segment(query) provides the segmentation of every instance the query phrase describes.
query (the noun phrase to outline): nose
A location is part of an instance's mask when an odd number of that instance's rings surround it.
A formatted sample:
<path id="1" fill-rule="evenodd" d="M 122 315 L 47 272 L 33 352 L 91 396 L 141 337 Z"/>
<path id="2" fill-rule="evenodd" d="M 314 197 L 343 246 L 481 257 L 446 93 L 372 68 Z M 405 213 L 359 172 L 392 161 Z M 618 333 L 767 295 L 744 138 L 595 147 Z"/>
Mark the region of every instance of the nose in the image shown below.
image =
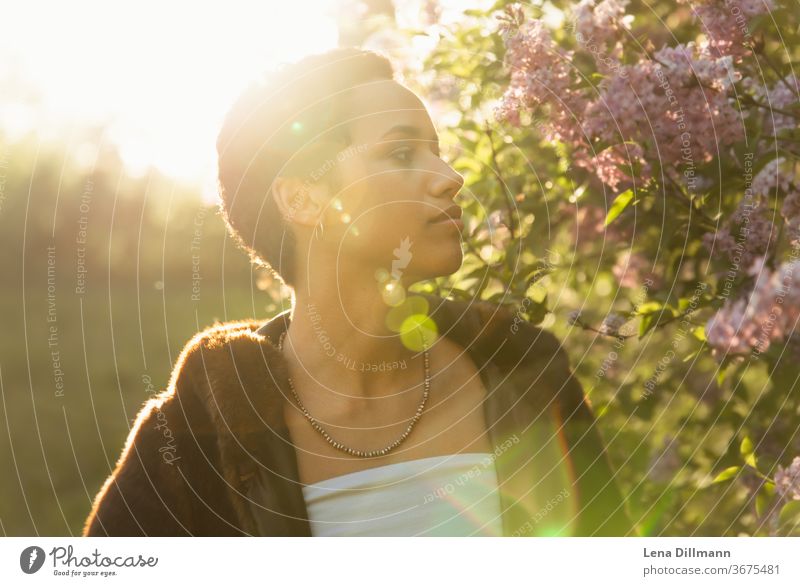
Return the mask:
<path id="1" fill-rule="evenodd" d="M 431 182 L 431 194 L 437 198 L 444 198 L 453 200 L 460 191 L 464 184 L 464 178 L 449 165 L 439 158 L 439 166 L 433 172 L 433 178 Z"/>

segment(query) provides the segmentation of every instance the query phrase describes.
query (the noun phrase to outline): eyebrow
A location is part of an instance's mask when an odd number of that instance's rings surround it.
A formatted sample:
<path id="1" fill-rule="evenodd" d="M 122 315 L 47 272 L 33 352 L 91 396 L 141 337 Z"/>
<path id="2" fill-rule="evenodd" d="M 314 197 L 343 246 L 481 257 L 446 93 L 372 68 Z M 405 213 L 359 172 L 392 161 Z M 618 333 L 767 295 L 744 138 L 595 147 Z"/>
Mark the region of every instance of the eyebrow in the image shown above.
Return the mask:
<path id="1" fill-rule="evenodd" d="M 419 127 L 408 125 L 396 125 L 383 134 L 379 141 L 393 134 L 402 134 L 414 138 L 419 138 L 424 134 Z M 440 147 L 438 135 L 434 133 L 427 140 L 434 144 L 434 152 L 438 157 L 440 153 Z"/>
<path id="2" fill-rule="evenodd" d="M 424 133 L 418 127 L 409 125 L 395 125 L 380 137 L 383 138 L 396 133 L 403 134 L 413 137 L 421 137 Z M 438 142 L 438 138 L 435 134 L 430 136 L 429 139 L 433 142 Z"/>

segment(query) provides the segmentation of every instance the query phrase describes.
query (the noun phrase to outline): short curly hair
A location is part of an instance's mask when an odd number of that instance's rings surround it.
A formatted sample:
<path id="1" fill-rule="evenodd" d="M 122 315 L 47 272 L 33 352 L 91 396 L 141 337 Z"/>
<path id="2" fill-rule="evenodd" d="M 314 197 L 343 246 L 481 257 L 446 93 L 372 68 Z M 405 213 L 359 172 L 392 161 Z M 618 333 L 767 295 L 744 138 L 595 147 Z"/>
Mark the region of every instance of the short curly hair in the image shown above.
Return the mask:
<path id="1" fill-rule="evenodd" d="M 351 88 L 368 82 L 395 79 L 392 64 L 386 57 L 376 52 L 350 47 L 336 49 L 309 56 L 264 75 L 241 94 L 226 115 L 217 140 L 219 193 L 221 198 L 221 214 L 231 234 L 256 264 L 267 267 L 288 286 L 295 288 L 295 241 L 292 231 L 288 229 L 271 194 L 272 183 L 278 176 L 306 172 L 314 162 L 325 160 L 326 148 L 337 143 L 342 148 L 350 145 L 346 121 L 342 121 Z"/>

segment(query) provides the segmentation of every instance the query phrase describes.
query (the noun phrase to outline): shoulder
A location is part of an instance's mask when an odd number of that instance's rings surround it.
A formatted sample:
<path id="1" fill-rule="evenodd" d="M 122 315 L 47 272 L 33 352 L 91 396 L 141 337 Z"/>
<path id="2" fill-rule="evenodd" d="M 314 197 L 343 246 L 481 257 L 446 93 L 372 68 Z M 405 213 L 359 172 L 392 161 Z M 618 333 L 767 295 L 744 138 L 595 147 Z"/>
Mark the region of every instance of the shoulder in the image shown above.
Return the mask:
<path id="1" fill-rule="evenodd" d="M 232 352 L 239 352 L 244 349 L 258 350 L 264 342 L 264 337 L 259 335 L 256 331 L 264 324 L 256 320 L 238 320 L 240 321 L 217 322 L 196 333 L 183 347 L 173 367 L 168 391 L 176 387 L 180 379 L 188 377 L 203 371 L 230 356 Z"/>
<path id="2" fill-rule="evenodd" d="M 219 350 L 230 344 L 242 340 L 256 341 L 257 337 L 254 334 L 262 324 L 256 320 L 238 320 L 240 321 L 218 322 L 198 332 L 185 344 L 178 361 L 185 360 L 199 352 Z"/>
<path id="3" fill-rule="evenodd" d="M 184 345 L 172 368 L 168 382 L 161 392 L 153 395 L 140 410 L 139 419 L 147 418 L 155 410 L 164 412 L 186 420 L 188 424 L 207 426 L 214 422 L 217 412 L 234 397 L 240 394 L 245 380 L 262 380 L 278 373 L 281 368 L 277 349 L 258 331 L 264 321 L 252 320 L 239 321 L 217 322 L 194 334 Z"/>

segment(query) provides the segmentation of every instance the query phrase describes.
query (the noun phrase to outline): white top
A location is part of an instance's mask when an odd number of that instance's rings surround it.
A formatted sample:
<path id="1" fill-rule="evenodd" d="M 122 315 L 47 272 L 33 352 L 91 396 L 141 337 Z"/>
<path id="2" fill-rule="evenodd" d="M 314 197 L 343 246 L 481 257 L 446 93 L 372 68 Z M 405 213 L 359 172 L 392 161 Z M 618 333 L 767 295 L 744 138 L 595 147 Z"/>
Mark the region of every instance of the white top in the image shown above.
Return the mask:
<path id="1" fill-rule="evenodd" d="M 385 465 L 338 476 L 302 488 L 314 536 L 502 536 L 502 518 L 493 453 L 462 453 L 431 457 Z"/>

